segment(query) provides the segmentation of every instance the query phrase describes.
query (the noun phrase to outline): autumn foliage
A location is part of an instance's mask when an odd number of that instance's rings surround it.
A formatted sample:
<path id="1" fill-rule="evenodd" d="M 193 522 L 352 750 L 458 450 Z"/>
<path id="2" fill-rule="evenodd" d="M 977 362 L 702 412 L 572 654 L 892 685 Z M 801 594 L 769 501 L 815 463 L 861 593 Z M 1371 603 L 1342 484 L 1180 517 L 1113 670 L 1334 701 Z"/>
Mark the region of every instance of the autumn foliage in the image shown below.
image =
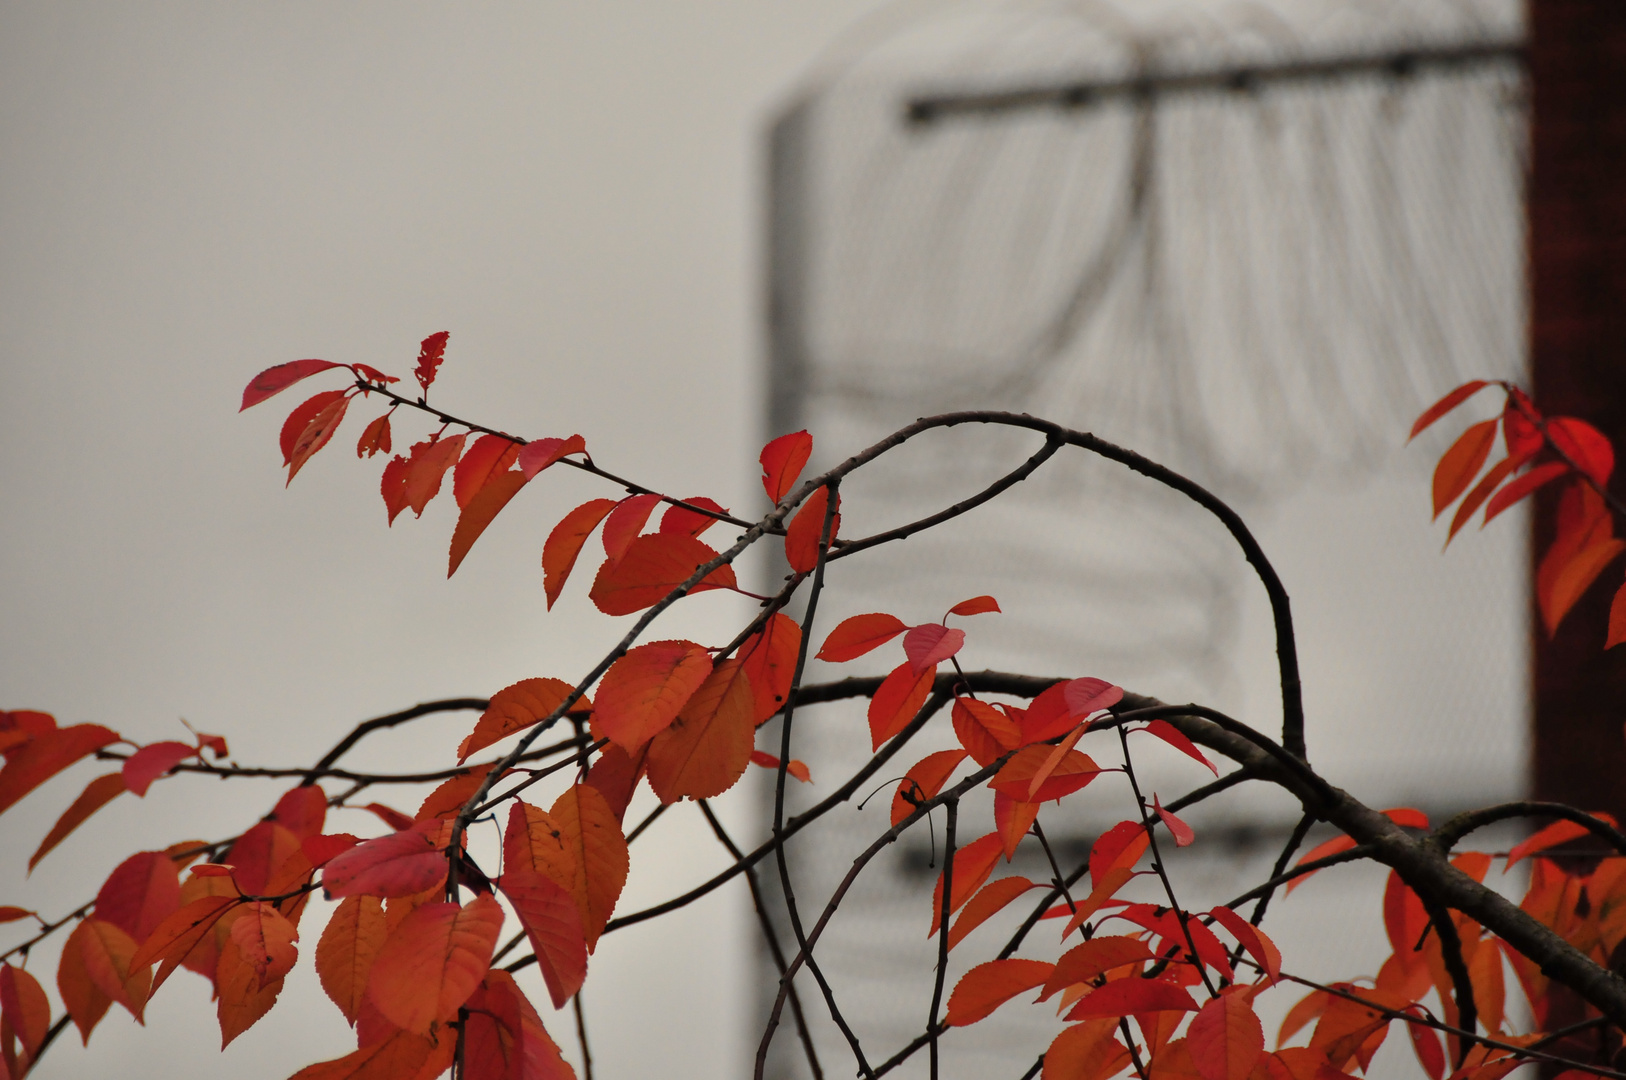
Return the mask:
<path id="1" fill-rule="evenodd" d="M 757 871 L 771 863 L 794 904 L 784 840 L 855 796 L 889 761 L 890 827 L 863 852 L 836 893 L 790 908 L 791 945 L 761 913 L 782 980 L 754 1065 L 759 1076 L 788 1001 L 799 1027 L 821 936 L 855 877 L 904 832 L 934 818 L 943 825 L 942 871 L 919 899 L 920 931 L 936 939 L 939 962 L 922 1035 L 879 1061 L 851 1036 L 856 1072 L 876 1078 L 925 1051 L 933 1072 L 961 1029 L 1023 1007 L 1061 1018 L 1061 1032 L 1017 1067 L 1045 1079 L 1326 1080 L 1365 1073 L 1386 1037 L 1404 1038 L 1432 1079 L 1494 1080 L 1531 1061 L 1567 1076 L 1623 1076 L 1619 1037 L 1626 1018 L 1626 841 L 1609 818 L 1554 804 L 1508 803 L 1435 824 L 1412 808 L 1370 809 L 1307 765 L 1287 594 L 1241 519 L 1199 486 L 1129 451 L 1033 417 L 978 412 L 928 418 L 806 480 L 813 442 L 806 431 L 778 436 L 760 453 L 765 506 L 737 516 L 707 496 L 671 497 L 606 471 L 575 433 L 528 440 L 456 418 L 426 402 L 449 345 L 444 332 L 423 340 L 410 396 L 372 366 L 303 359 L 260 372 L 243 392 L 244 410 L 312 377 L 343 373 L 349 384 L 315 393 L 290 411 L 279 437 L 289 482 L 334 438 L 352 405 L 383 403 L 359 434 L 357 457 L 385 456 L 379 488 L 389 525 L 448 490 L 458 509 L 446 570 L 453 575 L 503 509 L 552 467 L 603 477 L 612 493 L 569 510 L 548 533 L 539 556 L 548 607 L 575 581 L 606 616 L 636 618 L 589 672 L 534 675 L 490 693 L 435 788 L 411 814 L 334 783 L 341 757 L 368 733 L 470 702 L 436 702 L 358 726 L 237 836 L 159 845 L 120 861 L 95 897 L 65 914 L 0 908 L 0 921 L 37 924 L 0 963 L 0 1069 L 21 1078 L 71 1023 L 86 1042 L 115 1007 L 135 1018 L 181 967 L 212 983 L 222 1045 L 273 1009 L 302 954 L 356 1039 L 355 1052 L 299 1071 L 302 1080 L 359 1078 L 548 1080 L 575 1075 L 534 1001 L 575 1009 L 602 936 L 685 904 L 744 876 L 761 910 Z M 831 562 L 954 520 L 1067 447 L 1103 456 L 1184 494 L 1227 527 L 1259 574 L 1276 613 L 1285 723 L 1280 740 L 1198 704 L 1167 705 L 1087 674 L 1059 679 L 965 669 L 961 661 L 1002 610 L 993 596 L 921 598 L 942 617 L 914 625 L 879 611 L 816 627 L 824 570 Z M 1500 415 L 1472 424 L 1442 457 L 1432 485 L 1436 517 L 1459 501 L 1447 539 L 1482 509 L 1485 522 L 1545 485 L 1560 485 L 1555 539 L 1541 560 L 1536 599 L 1550 632 L 1626 548 L 1613 531 L 1622 509 L 1607 492 L 1614 448 L 1581 420 L 1543 416 L 1517 387 L 1475 382 L 1457 389 L 1418 419 L 1414 435 L 1492 385 L 1506 395 Z M 108 761 L 41 841 L 29 869 L 108 803 L 187 773 L 233 776 L 222 735 L 136 746 L 109 728 L 24 710 L 0 714 L 0 813 L 83 758 Z M 1030 430 L 1043 445 L 994 486 L 925 520 L 869 537 L 842 535 L 842 479 L 913 437 L 971 421 Z M 1261 924 L 1272 897 L 1325 868 L 1364 857 L 1390 867 L 1380 915 L 1393 951 L 1375 975 L 1324 984 L 1296 974 Z M 1185 908 L 1163 854 L 1202 841 L 1181 811 L 1241 783 L 1274 784 L 1296 797 L 1305 814 L 1270 877 L 1225 906 Z M 687 799 L 703 812 L 734 861 L 701 887 L 641 913 L 618 911 L 638 828 L 624 820 L 634 792 L 646 782 L 664 809 Z M 791 575 L 729 642 L 644 639 L 654 616 L 696 591 L 742 589 L 732 563 L 753 544 L 780 545 Z M 818 778 L 827 794 L 796 819 L 784 818 L 785 785 L 815 778 L 792 754 L 796 707 L 845 698 L 865 701 L 871 758 L 852 778 Z M 705 803 L 733 788 L 753 765 L 771 770 L 776 791 L 768 842 L 742 852 Z M 1085 802 L 1118 810 L 1076 867 L 1058 863 L 1041 822 L 1063 820 Z M 1177 750 L 1207 782 L 1176 797 L 1143 786 L 1135 755 L 1152 743 Z M 1502 856 L 1454 850 L 1472 831 L 1505 818 L 1553 819 Z M 889 675 L 804 686 L 806 657 L 842 664 L 873 653 L 888 656 Z M 502 832 L 500 862 L 480 866 L 465 843 L 470 823 L 490 815 Z M 1516 907 L 1483 884 L 1489 871 L 1529 863 L 1529 891 Z M 1006 869 L 1021 845 L 1042 846 L 1052 877 L 1034 881 Z M 910 742 L 930 724 L 952 732 L 959 748 L 911 757 Z M 1008 908 L 1028 912 L 1020 931 L 1002 945 L 977 931 Z M 53 997 L 26 965 L 49 941 L 60 945 Z M 1292 996 L 1285 1024 L 1266 1033 L 1255 1004 L 1263 994 Z M 370 810 L 368 836 L 328 830 L 333 807 Z M 392 424 L 406 415 L 434 428 L 398 453 Z M 991 817 L 961 817 L 961 801 L 979 787 L 992 792 Z M 301 923 L 314 891 L 338 901 L 323 926 Z M 1606 647 L 1626 639 L 1626 588 L 1617 592 Z M 946 960 L 952 949 L 975 950 L 977 962 L 950 987 Z M 1581 1004 L 1562 1031 L 1549 1021 L 1560 993 Z M 1336 825 L 1338 837 L 1298 854 L 1315 822 Z M 776 753 L 757 748 L 758 730 L 778 718 Z M 1125 898 L 1134 881 L 1156 885 L 1156 902 Z M 1513 997 L 1522 994 L 1534 1028 L 1520 1029 Z M 837 997 L 824 994 L 833 1021 L 847 1032 Z"/>

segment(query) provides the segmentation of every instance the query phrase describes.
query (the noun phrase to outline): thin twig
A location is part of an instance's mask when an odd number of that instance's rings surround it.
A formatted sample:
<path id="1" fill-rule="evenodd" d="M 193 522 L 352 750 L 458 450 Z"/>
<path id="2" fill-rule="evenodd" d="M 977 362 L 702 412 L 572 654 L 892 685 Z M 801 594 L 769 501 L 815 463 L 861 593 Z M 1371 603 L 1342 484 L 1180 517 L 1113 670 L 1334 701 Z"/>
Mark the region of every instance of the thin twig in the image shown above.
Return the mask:
<path id="1" fill-rule="evenodd" d="M 954 864 L 956 851 L 956 835 L 958 800 L 951 800 L 945 804 L 946 817 L 945 830 L 945 856 L 941 888 L 942 892 L 939 913 L 938 958 L 934 980 L 934 986 L 927 1026 L 929 1037 L 929 1074 L 932 1080 L 939 1080 L 938 1023 L 937 1019 L 946 977 L 949 946 L 950 918 L 953 908 L 952 897 Z"/>

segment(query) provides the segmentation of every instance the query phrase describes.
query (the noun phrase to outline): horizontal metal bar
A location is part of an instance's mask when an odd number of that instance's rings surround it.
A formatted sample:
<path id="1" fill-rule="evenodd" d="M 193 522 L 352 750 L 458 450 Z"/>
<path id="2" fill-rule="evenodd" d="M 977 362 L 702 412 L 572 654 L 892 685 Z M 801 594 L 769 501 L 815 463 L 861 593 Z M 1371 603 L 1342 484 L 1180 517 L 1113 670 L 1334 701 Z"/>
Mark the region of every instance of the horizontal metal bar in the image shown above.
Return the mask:
<path id="1" fill-rule="evenodd" d="M 1165 95 L 1222 91 L 1247 92 L 1269 85 L 1374 76 L 1401 78 L 1428 72 L 1526 62 L 1527 48 L 1522 38 L 1398 50 L 1381 53 L 1338 56 L 1183 72 L 1146 72 L 1126 78 L 1102 80 L 1081 80 L 988 91 L 944 91 L 913 97 L 906 105 L 907 120 L 919 126 L 955 116 L 995 114 L 1040 108 L 1078 109 L 1125 100 L 1141 100 Z"/>

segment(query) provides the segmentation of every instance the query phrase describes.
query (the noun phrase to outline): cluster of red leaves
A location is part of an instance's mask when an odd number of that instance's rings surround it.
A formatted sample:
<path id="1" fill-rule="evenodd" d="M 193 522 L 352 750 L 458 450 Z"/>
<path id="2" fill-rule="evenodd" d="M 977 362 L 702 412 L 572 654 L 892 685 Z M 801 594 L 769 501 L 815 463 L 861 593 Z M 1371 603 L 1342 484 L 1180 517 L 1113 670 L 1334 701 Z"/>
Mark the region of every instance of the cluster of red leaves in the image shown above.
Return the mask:
<path id="1" fill-rule="evenodd" d="M 1412 427 L 1412 438 L 1486 387 L 1497 386 L 1506 394 L 1501 416 L 1471 424 L 1445 452 L 1434 471 L 1432 490 L 1435 518 L 1461 497 L 1446 543 L 1483 507 L 1482 525 L 1546 485 L 1561 483 L 1555 536 L 1537 568 L 1536 602 L 1550 636 L 1579 599 L 1626 547 L 1626 541 L 1616 538 L 1607 488 L 1615 463 L 1614 449 L 1607 437 L 1585 422 L 1572 417 L 1544 417 L 1521 390 L 1506 383 L 1474 380 L 1455 389 L 1423 413 Z M 1611 609 L 1606 648 L 1626 641 L 1626 585 L 1617 590 Z M 1485 468 L 1499 432 L 1505 453 L 1495 464 Z"/>

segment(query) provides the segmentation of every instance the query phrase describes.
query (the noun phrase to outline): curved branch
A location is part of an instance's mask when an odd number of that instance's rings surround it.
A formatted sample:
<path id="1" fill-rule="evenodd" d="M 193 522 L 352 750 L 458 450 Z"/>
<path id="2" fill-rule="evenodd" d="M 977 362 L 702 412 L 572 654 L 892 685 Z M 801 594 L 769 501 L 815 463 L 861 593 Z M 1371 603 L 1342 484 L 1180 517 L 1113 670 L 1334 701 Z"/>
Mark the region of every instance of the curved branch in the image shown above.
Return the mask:
<path id="1" fill-rule="evenodd" d="M 1466 835 L 1478 829 L 1500 821 L 1527 816 L 1543 816 L 1561 818 L 1582 826 L 1614 847 L 1619 854 L 1626 855 L 1626 835 L 1602 819 L 1563 803 L 1529 800 L 1521 800 L 1461 813 L 1444 823 L 1430 835 L 1446 854 Z"/>
<path id="2" fill-rule="evenodd" d="M 371 719 L 360 723 L 313 766 L 303 784 L 310 785 L 320 773 L 331 766 L 363 738 L 372 732 L 389 728 L 428 715 L 440 712 L 474 710 L 484 711 L 489 705 L 489 699 L 466 697 L 426 702 L 398 712 Z"/>

